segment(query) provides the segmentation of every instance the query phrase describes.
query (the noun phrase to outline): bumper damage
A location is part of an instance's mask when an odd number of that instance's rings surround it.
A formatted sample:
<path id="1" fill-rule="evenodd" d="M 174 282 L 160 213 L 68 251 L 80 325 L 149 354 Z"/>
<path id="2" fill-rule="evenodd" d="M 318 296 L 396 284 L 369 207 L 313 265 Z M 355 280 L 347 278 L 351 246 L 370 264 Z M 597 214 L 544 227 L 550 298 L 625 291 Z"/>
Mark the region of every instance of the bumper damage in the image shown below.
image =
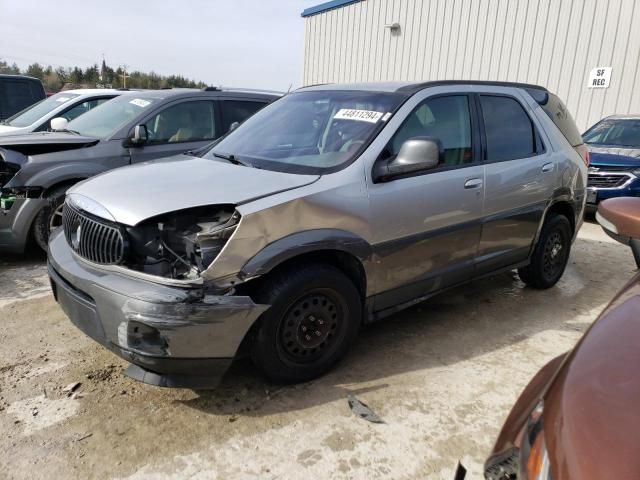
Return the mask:
<path id="1" fill-rule="evenodd" d="M 49 273 L 55 298 L 74 325 L 93 339 L 132 364 L 124 373 L 135 379 L 158 386 L 196 388 L 215 387 L 235 356 L 242 341 L 253 324 L 269 306 L 255 304 L 249 297 L 228 295 L 203 295 L 202 288 L 165 286 L 103 270 L 78 258 L 68 246 L 62 232 L 58 230 L 49 243 Z"/>
<path id="2" fill-rule="evenodd" d="M 0 252 L 23 253 L 27 241 L 32 223 L 39 211 L 46 205 L 48 200 L 44 198 L 5 197 L 11 201 L 3 202 L 6 208 L 0 208 Z"/>

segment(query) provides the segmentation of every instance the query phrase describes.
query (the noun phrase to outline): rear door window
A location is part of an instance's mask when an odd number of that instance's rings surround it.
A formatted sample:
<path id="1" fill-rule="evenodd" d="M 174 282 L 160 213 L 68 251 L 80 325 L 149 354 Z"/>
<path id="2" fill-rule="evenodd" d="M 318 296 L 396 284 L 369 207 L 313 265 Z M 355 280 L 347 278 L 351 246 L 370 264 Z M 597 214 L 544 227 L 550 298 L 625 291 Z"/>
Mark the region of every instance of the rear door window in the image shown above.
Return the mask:
<path id="1" fill-rule="evenodd" d="M 264 102 L 241 100 L 225 100 L 221 102 L 222 106 L 223 126 L 223 131 L 224 133 L 228 132 L 232 124 L 236 122 L 241 123 L 262 108 L 268 104 Z"/>
<path id="2" fill-rule="evenodd" d="M 215 102 L 208 100 L 202 101 L 187 101 L 172 105 L 156 114 L 145 122 L 147 129 L 150 143 L 174 143 L 194 141 L 211 140 L 217 138 L 217 131 L 215 117 Z"/>
<path id="3" fill-rule="evenodd" d="M 486 149 L 485 160 L 492 161 L 503 161 L 531 157 L 536 155 L 539 148 L 535 128 L 530 118 L 520 103 L 514 98 L 506 96 L 480 95 L 480 101 L 485 130 L 486 142 Z"/>
<path id="4" fill-rule="evenodd" d="M 432 98 L 426 100 L 415 108 L 396 133 L 387 147 L 388 152 L 394 156 L 398 154 L 402 145 L 406 140 L 417 137 L 430 137 L 437 138 L 442 144 L 444 148 L 444 158 L 443 167 L 449 167 L 473 162 L 472 148 L 471 121 L 469 102 L 469 97 L 465 95 L 452 95 Z"/>

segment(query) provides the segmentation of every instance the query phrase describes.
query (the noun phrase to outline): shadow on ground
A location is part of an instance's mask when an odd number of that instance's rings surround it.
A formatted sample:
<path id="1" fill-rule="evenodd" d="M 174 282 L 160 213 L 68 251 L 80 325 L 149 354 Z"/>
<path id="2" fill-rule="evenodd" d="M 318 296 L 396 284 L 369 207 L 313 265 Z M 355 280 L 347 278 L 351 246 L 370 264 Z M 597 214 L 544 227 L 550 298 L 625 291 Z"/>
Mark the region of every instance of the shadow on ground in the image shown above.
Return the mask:
<path id="1" fill-rule="evenodd" d="M 628 268 L 620 269 L 620 258 L 625 259 L 623 251 L 615 247 L 605 254 L 594 254 L 594 247 L 604 242 L 583 238 L 576 243 L 566 274 L 556 287 L 542 292 L 526 287 L 513 272 L 479 280 L 443 293 L 383 321 L 364 328 L 350 353 L 332 372 L 317 380 L 299 385 L 275 386 L 267 382 L 248 359 L 236 361 L 217 390 L 196 392 L 198 397 L 181 402 L 193 408 L 214 415 L 236 415 L 259 416 L 275 414 L 287 410 L 297 410 L 367 392 L 386 388 L 393 377 L 410 372 L 440 367 L 462 362 L 495 350 L 511 346 L 546 330 L 584 332 L 621 285 L 632 275 L 633 267 L 630 251 Z M 281 401 L 265 402 L 265 395 L 271 399 L 276 397 Z M 322 390 L 322 395 L 307 393 Z"/>

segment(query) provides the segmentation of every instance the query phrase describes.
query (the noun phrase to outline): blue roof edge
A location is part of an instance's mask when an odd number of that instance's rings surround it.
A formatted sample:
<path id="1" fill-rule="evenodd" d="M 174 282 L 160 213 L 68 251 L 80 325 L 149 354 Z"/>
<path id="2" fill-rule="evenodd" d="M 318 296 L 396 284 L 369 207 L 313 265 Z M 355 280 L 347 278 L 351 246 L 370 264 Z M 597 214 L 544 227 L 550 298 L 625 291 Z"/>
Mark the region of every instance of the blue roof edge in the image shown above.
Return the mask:
<path id="1" fill-rule="evenodd" d="M 301 14 L 302 17 L 307 17 L 321 13 L 330 10 L 340 8 L 345 6 L 363 1 L 364 0 L 333 0 L 314 6 L 310 7 L 304 10 Z"/>

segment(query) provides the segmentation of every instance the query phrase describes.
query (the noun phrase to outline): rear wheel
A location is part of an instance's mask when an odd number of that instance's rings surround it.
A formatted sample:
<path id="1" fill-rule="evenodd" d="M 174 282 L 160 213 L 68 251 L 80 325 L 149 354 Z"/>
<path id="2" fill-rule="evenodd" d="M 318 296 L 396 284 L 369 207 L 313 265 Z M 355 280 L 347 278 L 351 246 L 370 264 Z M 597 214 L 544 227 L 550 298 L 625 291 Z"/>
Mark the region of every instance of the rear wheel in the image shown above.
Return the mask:
<path id="1" fill-rule="evenodd" d="M 303 381 L 319 376 L 331 368 L 345 353 L 357 334 L 361 319 L 361 299 L 358 291 L 350 279 L 334 266 L 313 264 L 283 271 L 275 274 L 256 296 L 257 302 L 272 305 L 263 315 L 252 349 L 252 360 L 273 381 L 289 383 Z"/>
<path id="2" fill-rule="evenodd" d="M 33 228 L 33 232 L 34 238 L 39 247 L 46 252 L 50 233 L 62 225 L 62 211 L 66 192 L 71 185 L 66 185 L 54 189 L 50 192 L 48 204 L 40 210 L 34 221 Z"/>
<path id="3" fill-rule="evenodd" d="M 547 289 L 556 284 L 562 276 L 569 258 L 571 243 L 571 226 L 568 219 L 564 215 L 554 214 L 546 220 L 535 248 L 529 265 L 518 270 L 521 280 L 532 287 L 540 289 Z"/>

